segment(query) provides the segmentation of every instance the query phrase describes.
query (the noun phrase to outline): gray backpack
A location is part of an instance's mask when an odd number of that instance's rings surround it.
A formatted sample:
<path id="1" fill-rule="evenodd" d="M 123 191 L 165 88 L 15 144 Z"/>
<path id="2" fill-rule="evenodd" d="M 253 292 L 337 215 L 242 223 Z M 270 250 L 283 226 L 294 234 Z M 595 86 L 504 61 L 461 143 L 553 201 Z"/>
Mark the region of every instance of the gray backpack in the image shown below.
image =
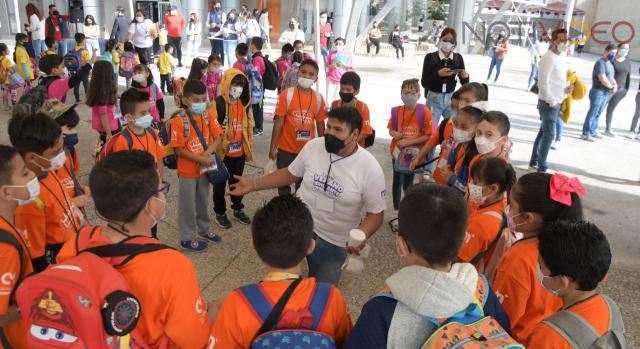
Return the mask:
<path id="1" fill-rule="evenodd" d="M 602 295 L 608 306 L 609 310 L 609 327 L 606 333 L 602 336 L 588 323 L 581 317 L 572 312 L 567 310 L 563 310 L 548 318 L 544 322 L 556 331 L 571 345 L 577 349 L 626 349 L 627 345 L 624 335 L 624 325 L 620 311 L 616 303 L 606 295 Z"/>

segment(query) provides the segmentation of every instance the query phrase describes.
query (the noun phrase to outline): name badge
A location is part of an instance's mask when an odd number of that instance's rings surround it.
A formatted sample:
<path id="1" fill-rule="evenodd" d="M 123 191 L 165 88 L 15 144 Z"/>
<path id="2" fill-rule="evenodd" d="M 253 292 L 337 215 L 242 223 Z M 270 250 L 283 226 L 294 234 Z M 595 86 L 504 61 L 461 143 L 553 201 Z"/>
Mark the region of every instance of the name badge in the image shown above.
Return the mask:
<path id="1" fill-rule="evenodd" d="M 442 88 L 442 93 L 446 93 L 447 86 L 446 83 L 443 83 Z"/>
<path id="2" fill-rule="evenodd" d="M 316 198 L 316 208 L 319 210 L 331 213 L 334 212 L 334 200 L 323 195 L 317 195 Z"/>
<path id="3" fill-rule="evenodd" d="M 234 142 L 230 142 L 228 146 L 228 154 L 233 154 L 238 153 L 241 151 L 242 143 L 241 141 L 236 141 Z"/>
<path id="4" fill-rule="evenodd" d="M 296 140 L 299 141 L 307 141 L 311 139 L 311 131 L 309 130 L 300 130 L 296 131 Z"/>
<path id="5" fill-rule="evenodd" d="M 442 169 L 446 169 L 447 165 L 447 159 L 439 159 L 438 164 L 438 168 Z"/>

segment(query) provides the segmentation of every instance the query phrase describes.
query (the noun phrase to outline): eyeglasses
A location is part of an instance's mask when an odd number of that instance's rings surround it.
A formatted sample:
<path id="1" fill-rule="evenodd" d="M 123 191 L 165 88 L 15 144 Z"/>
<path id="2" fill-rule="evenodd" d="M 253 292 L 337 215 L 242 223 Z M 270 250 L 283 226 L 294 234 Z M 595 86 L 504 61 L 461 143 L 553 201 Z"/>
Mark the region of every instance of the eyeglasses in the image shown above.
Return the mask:
<path id="1" fill-rule="evenodd" d="M 157 194 L 163 193 L 166 195 L 169 193 L 171 185 L 167 182 L 166 181 L 162 181 L 160 186 L 159 189 L 150 194 L 149 197 L 150 198 L 155 196 L 156 197 L 159 195 Z"/>
<path id="2" fill-rule="evenodd" d="M 399 227 L 398 218 L 394 218 L 388 222 L 389 227 L 392 233 L 397 234 L 399 233 Z"/>

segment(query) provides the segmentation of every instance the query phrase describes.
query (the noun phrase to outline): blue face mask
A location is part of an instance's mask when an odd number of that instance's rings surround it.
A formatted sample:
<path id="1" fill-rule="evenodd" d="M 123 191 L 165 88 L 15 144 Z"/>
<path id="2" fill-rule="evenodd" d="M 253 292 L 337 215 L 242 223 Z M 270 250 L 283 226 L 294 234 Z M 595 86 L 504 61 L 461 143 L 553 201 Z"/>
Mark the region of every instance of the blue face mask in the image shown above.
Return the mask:
<path id="1" fill-rule="evenodd" d="M 609 59 L 607 60 L 613 61 L 615 59 L 616 55 L 617 54 L 612 52 L 610 53 L 609 53 L 607 57 Z"/>
<path id="2" fill-rule="evenodd" d="M 621 57 L 626 57 L 628 53 L 628 49 L 620 49 L 618 52 L 618 56 Z"/>
<path id="3" fill-rule="evenodd" d="M 76 146 L 78 143 L 78 134 L 76 133 L 72 134 L 63 134 L 63 141 L 64 147 L 68 147 L 67 148 Z"/>
<path id="4" fill-rule="evenodd" d="M 193 103 L 191 104 L 191 108 L 192 112 L 199 115 L 205 112 L 207 103 L 205 102 L 201 102 L 203 103 Z"/>
<path id="5" fill-rule="evenodd" d="M 135 126 L 141 128 L 145 129 L 150 127 L 152 123 L 153 119 L 153 117 L 149 114 L 147 114 L 139 118 L 134 121 Z"/>

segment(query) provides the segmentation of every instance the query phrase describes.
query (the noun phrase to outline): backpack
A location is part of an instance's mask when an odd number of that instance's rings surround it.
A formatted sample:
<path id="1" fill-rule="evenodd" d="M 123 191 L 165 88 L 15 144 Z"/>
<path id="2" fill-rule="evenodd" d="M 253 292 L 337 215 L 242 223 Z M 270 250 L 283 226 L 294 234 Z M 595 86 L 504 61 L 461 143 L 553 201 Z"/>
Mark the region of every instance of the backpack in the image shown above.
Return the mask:
<path id="1" fill-rule="evenodd" d="M 609 326 L 606 333 L 602 336 L 588 323 L 581 317 L 570 311 L 564 309 L 542 321 L 552 328 L 564 338 L 573 348 L 580 349 L 623 349 L 628 348 L 624 334 L 624 326 L 622 316 L 619 307 L 611 298 L 606 295 L 601 295 L 606 302 L 609 309 Z"/>
<path id="2" fill-rule="evenodd" d="M 263 59 L 265 67 L 265 71 L 262 77 L 263 81 L 264 89 L 271 90 L 276 90 L 278 83 L 278 74 L 276 65 L 267 58 L 270 56 L 264 56 L 260 53 L 255 55 L 260 57 Z"/>
<path id="3" fill-rule="evenodd" d="M 524 349 L 524 347 L 511 337 L 507 331 L 492 317 L 484 315 L 483 307 L 486 303 L 489 284 L 485 276 L 479 273 L 478 285 L 474 295 L 475 302 L 471 304 L 464 310 L 447 319 L 437 319 L 424 317 L 432 326 L 434 330 L 429 337 L 421 347 L 422 349 L 447 348 L 470 349 L 488 348 L 497 349 Z M 395 299 L 391 292 L 387 291 L 375 295 Z"/>
<path id="4" fill-rule="evenodd" d="M 184 85 L 186 81 L 186 79 L 182 77 L 180 78 L 174 77 L 172 83 L 172 89 L 174 93 L 174 99 L 176 106 L 180 107 L 182 104 L 182 98 L 184 94 L 183 89 L 184 91 Z"/>
<path id="5" fill-rule="evenodd" d="M 129 79 L 133 77 L 134 73 L 134 68 L 136 65 L 135 60 L 135 56 L 133 52 L 124 52 L 120 58 L 119 69 L 119 75 L 124 78 Z"/>
<path id="6" fill-rule="evenodd" d="M 14 115 L 18 113 L 23 114 L 21 113 L 31 114 L 36 113 L 42 106 L 48 98 L 48 89 L 51 84 L 59 78 L 48 77 L 40 80 L 40 83 L 34 88 L 30 90 L 25 94 L 21 96 L 18 102 L 13 111 Z"/>
<path id="7" fill-rule="evenodd" d="M 259 103 L 264 96 L 264 92 L 265 90 L 262 77 L 256 68 L 251 62 L 246 62 L 244 73 L 248 79 L 251 95 L 251 104 L 255 104 Z"/>
<path id="8" fill-rule="evenodd" d="M 298 75 L 300 64 L 298 63 L 293 63 L 286 71 L 283 75 L 282 86 L 280 87 L 285 88 L 292 88 L 296 86 L 297 85 Z"/>
<path id="9" fill-rule="evenodd" d="M 417 113 L 416 114 L 419 130 L 420 134 L 425 132 L 424 123 L 425 108 L 429 108 L 424 104 L 418 103 L 416 106 Z M 391 119 L 390 121 L 394 130 L 398 130 L 398 128 L 401 123 L 398 119 L 398 111 L 401 106 L 396 106 L 391 109 Z"/>
<path id="10" fill-rule="evenodd" d="M 120 133 L 110 139 L 103 147 L 99 155 L 99 159 L 102 159 L 115 151 L 113 149 L 119 137 L 124 137 L 127 142 L 128 150 L 133 150 L 133 139 L 130 131 L 128 128 L 124 128 Z M 157 141 L 157 136 L 155 130 L 152 128 L 148 128 L 144 131 L 151 134 L 154 141 Z"/>
<path id="11" fill-rule="evenodd" d="M 266 347 L 274 347 L 282 349 L 305 348 L 312 348 L 335 349 L 336 345 L 333 338 L 328 335 L 317 330 L 319 324 L 323 317 L 331 291 L 331 284 L 317 282 L 313 295 L 306 310 L 311 316 L 303 319 L 298 328 L 280 328 L 278 324 L 287 302 L 302 279 L 302 277 L 292 282 L 275 305 L 273 307 L 258 285 L 254 284 L 241 287 L 239 291 L 263 324 L 252 343 L 251 349 L 262 349 Z M 288 315 L 285 311 L 283 318 Z"/>
<path id="12" fill-rule="evenodd" d="M 8 69 L 4 67 L 3 62 L 3 61 L 9 58 L 4 57 L 0 58 L 0 84 L 4 84 L 9 78 L 12 74 L 11 68 Z"/>
<path id="13" fill-rule="evenodd" d="M 479 266 L 478 270 L 485 275 L 490 282 L 494 281 L 499 263 L 503 256 L 519 239 L 506 225 L 506 219 L 503 215 L 503 225 L 501 225 L 501 231 L 496 238 L 491 244 L 488 250 L 492 249 L 492 253 L 489 259 Z"/>
<path id="14" fill-rule="evenodd" d="M 482 214 L 493 217 L 500 220 L 500 225 L 498 231 L 498 233 L 488 246 L 486 250 L 479 252 L 468 262 L 476 267 L 486 255 L 486 254 L 491 252 L 502 237 L 503 231 L 507 224 L 507 218 L 505 213 L 500 214 L 494 211 L 487 211 Z M 484 274 L 484 263 L 477 269 Z"/>
<path id="15" fill-rule="evenodd" d="M 171 123 L 174 118 L 179 117 L 181 118 L 183 127 L 183 137 L 185 140 L 188 139 L 190 130 L 190 123 L 188 118 L 184 109 L 178 109 L 164 124 L 165 132 L 167 139 L 162 139 L 164 145 L 165 155 L 163 162 L 166 167 L 173 170 L 177 170 L 177 156 L 174 149 L 170 143 L 171 127 Z M 208 111 L 207 110 L 204 114 L 205 121 L 208 125 L 210 122 Z"/>
<path id="16" fill-rule="evenodd" d="M 79 50 L 73 49 L 75 50 L 71 50 L 66 54 L 64 55 L 63 59 L 64 65 L 69 71 L 73 73 L 79 71 L 82 63 L 82 50 L 83 49 Z"/>
<path id="17" fill-rule="evenodd" d="M 128 260 L 138 254 L 160 249 L 156 244 L 135 245 L 123 243 L 96 247 L 96 253 L 84 252 L 63 263 L 49 266 L 45 271 L 24 280 L 16 293 L 16 298 L 28 331 L 27 342 L 29 348 L 38 349 L 57 347 L 74 347 L 102 349 L 117 348 L 149 348 L 135 328 L 140 316 L 140 303 L 130 292 L 124 277 L 110 264 L 98 255 L 101 250 L 106 256 L 127 255 Z M 115 251 L 118 247 L 122 251 Z"/>
<path id="18" fill-rule="evenodd" d="M 316 115 L 320 112 L 323 100 L 321 95 L 315 90 L 312 89 L 312 91 L 315 95 L 316 99 L 316 112 L 315 110 Z M 289 108 L 293 99 L 294 91 L 295 88 L 288 88 L 286 92 L 286 95 L 287 109 Z"/>

